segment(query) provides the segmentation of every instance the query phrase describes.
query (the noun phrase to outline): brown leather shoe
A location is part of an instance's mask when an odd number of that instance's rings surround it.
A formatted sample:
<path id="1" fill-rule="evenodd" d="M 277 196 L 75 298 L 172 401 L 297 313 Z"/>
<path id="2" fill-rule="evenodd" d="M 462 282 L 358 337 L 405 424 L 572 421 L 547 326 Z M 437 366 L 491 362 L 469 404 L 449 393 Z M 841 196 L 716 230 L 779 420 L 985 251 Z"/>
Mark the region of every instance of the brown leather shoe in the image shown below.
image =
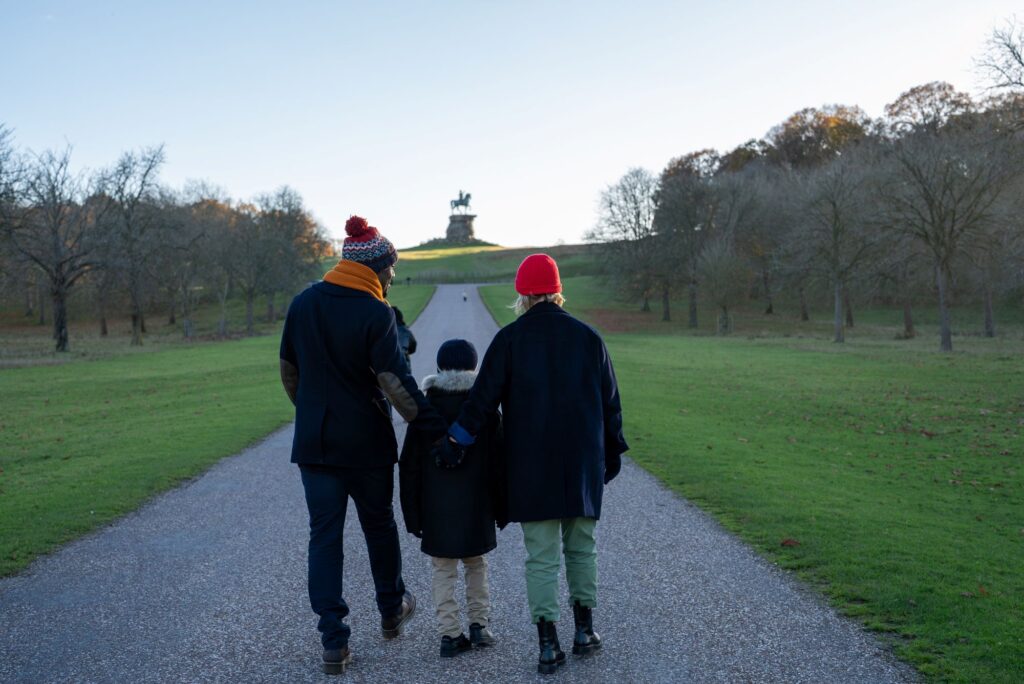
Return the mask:
<path id="1" fill-rule="evenodd" d="M 388 640 L 393 639 L 399 636 L 404 625 L 413 617 L 416 607 L 416 600 L 412 592 L 406 591 L 403 597 L 401 609 L 398 613 L 391 617 L 386 618 L 382 618 L 382 629 L 383 637 Z"/>
<path id="2" fill-rule="evenodd" d="M 346 646 L 339 649 L 324 649 L 322 658 L 323 670 L 325 674 L 332 675 L 337 675 L 344 674 L 347 667 L 352 661 L 352 654 L 349 648 Z"/>

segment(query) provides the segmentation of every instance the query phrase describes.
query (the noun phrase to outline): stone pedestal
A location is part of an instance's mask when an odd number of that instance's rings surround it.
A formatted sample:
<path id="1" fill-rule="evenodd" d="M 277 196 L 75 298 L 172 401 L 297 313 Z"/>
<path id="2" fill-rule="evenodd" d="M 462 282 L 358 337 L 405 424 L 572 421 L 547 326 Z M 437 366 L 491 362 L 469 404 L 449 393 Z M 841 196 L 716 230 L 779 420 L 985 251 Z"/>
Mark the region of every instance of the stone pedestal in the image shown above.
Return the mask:
<path id="1" fill-rule="evenodd" d="M 475 239 L 475 235 L 473 225 L 473 221 L 476 216 L 468 214 L 451 214 L 450 221 L 447 229 L 446 238 L 449 242 L 456 243 L 469 242 Z"/>

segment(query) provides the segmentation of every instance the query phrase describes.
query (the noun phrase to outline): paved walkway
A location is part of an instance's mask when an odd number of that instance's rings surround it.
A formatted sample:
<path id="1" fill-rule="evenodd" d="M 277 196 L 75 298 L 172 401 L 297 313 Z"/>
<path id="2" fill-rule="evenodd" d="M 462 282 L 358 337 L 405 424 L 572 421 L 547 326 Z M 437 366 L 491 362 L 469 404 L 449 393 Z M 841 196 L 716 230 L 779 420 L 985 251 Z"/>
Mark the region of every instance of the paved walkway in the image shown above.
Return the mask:
<path id="1" fill-rule="evenodd" d="M 136 513 L 35 563 L 25 574 L 0 581 L 0 682 L 338 682 L 319 673 L 319 642 L 305 593 L 306 515 L 297 469 L 288 463 L 290 427 L 218 465 L 192 483 L 157 498 Z M 820 600 L 738 542 L 700 511 L 668 491 L 641 469 L 628 462 L 608 490 L 599 532 L 600 604 L 595 624 L 607 642 L 604 651 L 589 661 L 572 661 L 549 681 L 612 682 L 901 682 L 915 679 L 910 669 L 893 661 L 871 637 L 824 606 Z M 522 569 L 524 554 L 519 526 L 510 526 L 499 535 L 499 548 L 489 556 L 494 630 L 502 641 L 496 648 L 445 661 L 439 660 L 429 593 L 429 564 L 412 537 L 402 533 L 406 582 L 420 600 L 420 610 L 401 639 L 387 643 L 381 638 L 363 541 L 352 510 L 346 540 L 346 586 L 355 661 L 344 682 L 535 682 L 535 630 L 529 623 Z M 482 354 L 495 328 L 473 287 L 441 286 L 414 327 L 420 346 L 413 363 L 418 378 L 433 370 L 435 348 L 447 337 L 472 339 Z M 571 639 L 568 609 L 563 617 L 563 643 Z"/>

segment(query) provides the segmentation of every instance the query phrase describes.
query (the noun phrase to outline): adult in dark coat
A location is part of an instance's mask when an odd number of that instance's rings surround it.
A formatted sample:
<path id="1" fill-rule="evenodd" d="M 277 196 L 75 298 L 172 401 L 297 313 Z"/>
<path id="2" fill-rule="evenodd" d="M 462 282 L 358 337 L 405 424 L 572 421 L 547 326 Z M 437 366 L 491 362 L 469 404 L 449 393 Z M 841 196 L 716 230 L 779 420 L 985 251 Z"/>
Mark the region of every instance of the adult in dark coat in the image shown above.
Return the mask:
<path id="1" fill-rule="evenodd" d="M 594 329 L 571 316 L 561 306 L 563 300 L 557 266 L 551 256 L 529 255 L 519 268 L 516 281 L 521 317 L 498 332 L 486 353 L 474 389 L 449 433 L 457 444 L 470 445 L 499 405 L 503 414 L 508 482 L 508 519 L 522 523 L 527 550 L 527 585 L 532 617 L 537 624 L 541 652 L 538 670 L 548 674 L 564 661 L 553 624 L 559 619 L 558 590 L 559 546 L 563 547 L 576 627 L 573 651 L 586 655 L 600 646 L 600 639 L 592 630 L 592 609 L 596 604 L 596 550 L 593 531 L 601 512 L 603 488 L 621 469 L 621 455 L 628 447 L 623 436 L 621 407 L 615 374 L 604 342 Z M 451 460 L 459 449 L 446 442 L 436 455 Z"/>
<path id="2" fill-rule="evenodd" d="M 443 438 L 447 425 L 416 386 L 399 347 L 395 318 L 384 297 L 392 280 L 397 256 L 393 246 L 361 217 L 349 218 L 341 261 L 318 282 L 295 297 L 288 310 L 280 348 L 282 383 L 297 409 L 291 460 L 299 465 L 310 519 L 308 585 L 311 607 L 319 617 L 325 672 L 341 673 L 352 659 L 348 644 L 350 630 L 343 620 L 350 610 L 342 596 L 343 534 L 348 498 L 353 498 L 366 541 L 384 638 L 394 638 L 415 611 L 415 600 L 402 580 L 400 547 L 392 507 L 394 465 L 397 459 L 397 444 L 391 421 L 391 405 L 430 440 Z"/>

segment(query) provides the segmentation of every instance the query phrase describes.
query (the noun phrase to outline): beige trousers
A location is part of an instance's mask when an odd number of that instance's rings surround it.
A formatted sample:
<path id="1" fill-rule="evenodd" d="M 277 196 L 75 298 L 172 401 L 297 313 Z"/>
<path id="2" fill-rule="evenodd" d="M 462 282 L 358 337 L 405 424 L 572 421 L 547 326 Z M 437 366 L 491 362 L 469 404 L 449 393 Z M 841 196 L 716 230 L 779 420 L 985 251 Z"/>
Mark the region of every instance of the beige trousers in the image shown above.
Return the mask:
<path id="1" fill-rule="evenodd" d="M 432 557 L 433 569 L 432 596 L 436 611 L 438 630 L 442 636 L 456 637 L 463 632 L 459 613 L 460 608 L 455 596 L 455 592 L 458 575 L 458 564 L 461 559 L 465 570 L 466 597 L 469 622 L 487 626 L 490 612 L 490 605 L 487 575 L 487 564 L 484 555 L 460 559 L 455 559 Z"/>

